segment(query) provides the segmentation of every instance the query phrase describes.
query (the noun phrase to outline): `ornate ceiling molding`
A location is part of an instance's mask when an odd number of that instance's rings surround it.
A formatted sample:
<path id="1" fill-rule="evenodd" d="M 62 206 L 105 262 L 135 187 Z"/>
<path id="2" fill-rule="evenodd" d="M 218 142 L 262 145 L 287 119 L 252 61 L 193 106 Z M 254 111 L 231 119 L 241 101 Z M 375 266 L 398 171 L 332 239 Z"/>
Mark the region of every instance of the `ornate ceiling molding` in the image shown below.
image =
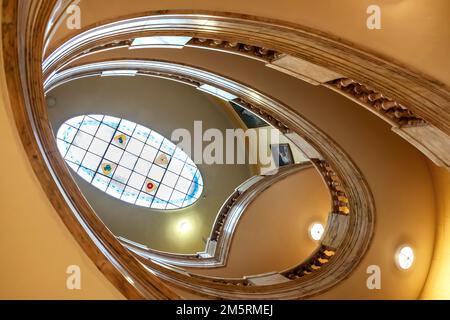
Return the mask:
<path id="1" fill-rule="evenodd" d="M 48 55 L 43 63 L 44 74 L 46 78 L 82 57 L 107 50 L 130 47 L 133 38 L 158 35 L 189 36 L 193 38 L 184 46 L 220 51 L 259 60 L 274 69 L 316 85 L 322 85 L 342 94 L 373 112 L 392 125 L 392 130 L 414 146 L 439 166 L 450 168 L 450 89 L 443 84 L 420 73 L 391 62 L 336 38 L 305 27 L 257 17 L 242 16 L 238 14 L 198 11 L 177 10 L 164 12 L 151 12 L 133 16 L 119 17 L 112 21 L 106 21 L 94 26 L 88 26 L 75 36 L 65 41 Z"/>
<path id="2" fill-rule="evenodd" d="M 153 35 L 167 35 L 190 36 L 200 39 L 206 39 L 208 48 L 212 42 L 230 52 L 235 51 L 232 46 L 252 48 L 249 52 L 271 52 L 269 60 L 282 53 L 324 68 L 369 87 L 391 98 L 409 110 L 446 133 L 450 134 L 450 91 L 448 87 L 425 75 L 390 61 L 373 53 L 359 48 L 336 37 L 302 26 L 264 18 L 236 14 L 201 11 L 175 10 L 176 11 L 150 12 L 132 16 L 120 17 L 91 26 L 87 26 L 71 39 L 66 39 L 44 60 L 44 75 L 59 69 L 67 58 L 78 57 L 103 44 L 133 39 L 137 37 Z"/>

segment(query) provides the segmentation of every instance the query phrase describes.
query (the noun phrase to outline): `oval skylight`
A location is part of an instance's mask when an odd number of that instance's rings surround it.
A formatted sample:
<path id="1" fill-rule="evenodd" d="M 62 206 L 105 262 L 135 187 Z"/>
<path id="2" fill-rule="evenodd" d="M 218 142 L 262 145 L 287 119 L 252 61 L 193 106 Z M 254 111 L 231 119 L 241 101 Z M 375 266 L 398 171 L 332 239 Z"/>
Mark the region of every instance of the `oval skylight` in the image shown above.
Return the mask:
<path id="1" fill-rule="evenodd" d="M 156 209 L 175 209 L 187 207 L 199 199 L 203 189 L 203 181 L 199 170 L 190 157 L 183 151 L 170 141 L 151 129 L 127 120 L 105 115 L 82 115 L 67 120 L 59 129 L 57 133 L 57 141 L 58 149 L 68 165 L 82 178 L 102 191 L 116 198 L 135 205 Z"/>

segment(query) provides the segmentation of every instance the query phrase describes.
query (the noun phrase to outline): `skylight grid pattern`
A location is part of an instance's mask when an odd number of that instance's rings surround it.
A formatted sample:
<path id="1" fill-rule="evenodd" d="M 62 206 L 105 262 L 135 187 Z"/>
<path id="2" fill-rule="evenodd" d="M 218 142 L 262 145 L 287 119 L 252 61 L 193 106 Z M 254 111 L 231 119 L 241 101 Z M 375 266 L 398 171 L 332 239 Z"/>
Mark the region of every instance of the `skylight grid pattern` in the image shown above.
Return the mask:
<path id="1" fill-rule="evenodd" d="M 104 115 L 85 115 L 68 119 L 59 129 L 57 135 L 57 144 L 60 152 L 68 165 L 83 179 L 97 188 L 113 197 L 132 204 L 149 208 L 166 210 L 187 207 L 199 199 L 203 189 L 203 182 L 201 174 L 192 160 L 169 140 L 152 130 L 128 120 Z"/>

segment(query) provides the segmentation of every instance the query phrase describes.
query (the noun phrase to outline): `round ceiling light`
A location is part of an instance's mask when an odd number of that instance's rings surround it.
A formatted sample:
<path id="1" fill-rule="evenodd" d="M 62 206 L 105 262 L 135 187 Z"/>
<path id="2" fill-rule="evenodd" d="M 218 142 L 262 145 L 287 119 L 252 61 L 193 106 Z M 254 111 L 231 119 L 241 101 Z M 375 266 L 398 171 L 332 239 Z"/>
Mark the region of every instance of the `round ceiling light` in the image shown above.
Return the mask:
<path id="1" fill-rule="evenodd" d="M 191 227 L 190 223 L 186 221 L 184 221 L 179 224 L 179 230 L 181 233 L 185 233 L 189 231 L 190 231 Z"/>
<path id="2" fill-rule="evenodd" d="M 412 248 L 408 246 L 402 246 L 398 251 L 396 255 L 396 261 L 397 265 L 400 269 L 405 270 L 410 269 L 414 261 L 414 252 Z"/>
<path id="3" fill-rule="evenodd" d="M 310 236 L 313 240 L 318 241 L 322 238 L 324 231 L 324 226 L 320 223 L 313 223 L 309 229 Z"/>

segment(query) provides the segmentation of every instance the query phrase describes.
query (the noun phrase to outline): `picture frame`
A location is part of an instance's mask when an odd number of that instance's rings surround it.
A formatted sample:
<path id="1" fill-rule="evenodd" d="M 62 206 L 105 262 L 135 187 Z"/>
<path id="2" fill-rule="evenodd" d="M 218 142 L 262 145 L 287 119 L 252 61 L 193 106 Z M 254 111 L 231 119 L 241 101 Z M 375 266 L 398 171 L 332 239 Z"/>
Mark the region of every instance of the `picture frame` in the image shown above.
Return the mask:
<path id="1" fill-rule="evenodd" d="M 281 167 L 294 164 L 295 163 L 292 151 L 290 146 L 289 143 L 283 143 L 279 144 L 270 144 L 270 146 L 273 158 L 275 162 L 276 167 Z"/>

